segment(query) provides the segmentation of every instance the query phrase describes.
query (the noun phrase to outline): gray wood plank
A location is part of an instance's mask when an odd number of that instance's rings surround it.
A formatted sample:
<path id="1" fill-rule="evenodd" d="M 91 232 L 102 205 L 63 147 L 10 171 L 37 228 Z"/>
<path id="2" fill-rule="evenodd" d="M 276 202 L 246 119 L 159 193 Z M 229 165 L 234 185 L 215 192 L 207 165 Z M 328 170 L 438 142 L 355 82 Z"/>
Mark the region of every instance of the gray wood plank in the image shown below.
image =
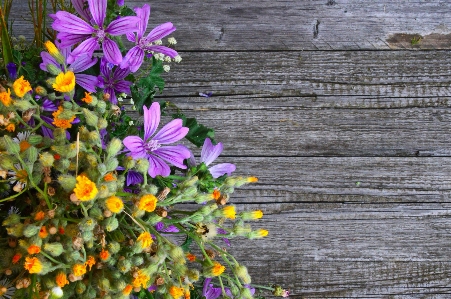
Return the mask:
<path id="1" fill-rule="evenodd" d="M 326 50 L 422 48 L 451 48 L 451 28 L 449 24 L 451 3 L 442 0 L 426 1 L 403 1 L 391 0 L 375 1 L 323 0 L 289 1 L 252 0 L 244 1 L 229 0 L 217 1 L 197 1 L 157 0 L 151 2 L 152 8 L 150 23 L 153 26 L 170 21 L 178 28 L 174 35 L 179 41 L 177 48 L 184 50 L 298 50 Z M 16 21 L 16 33 L 31 36 L 30 25 L 20 18 L 25 10 L 27 1 L 21 0 L 14 3 L 12 16 Z M 125 2 L 131 7 L 143 5 L 147 0 Z M 424 36 L 418 44 L 412 45 L 412 34 Z"/>

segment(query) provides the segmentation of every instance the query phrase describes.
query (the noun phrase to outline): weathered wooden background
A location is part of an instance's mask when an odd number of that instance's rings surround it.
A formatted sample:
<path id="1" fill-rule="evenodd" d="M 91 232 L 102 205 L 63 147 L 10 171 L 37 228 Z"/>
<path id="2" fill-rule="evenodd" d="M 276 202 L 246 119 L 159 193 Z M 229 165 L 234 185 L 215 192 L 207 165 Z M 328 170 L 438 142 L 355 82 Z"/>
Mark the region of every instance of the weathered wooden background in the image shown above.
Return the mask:
<path id="1" fill-rule="evenodd" d="M 451 298 L 451 198 L 450 90 L 451 80 L 451 2 L 444 0 L 321 0 L 251 1 L 159 0 L 152 2 L 151 27 L 170 20 L 176 27 L 177 48 L 184 60 L 166 76 L 168 85 L 164 96 L 207 125 L 216 129 L 217 139 L 226 145 L 221 160 L 236 163 L 238 174 L 259 176 L 259 183 L 237 192 L 233 200 L 241 210 L 259 208 L 267 212 L 258 225 L 271 231 L 267 239 L 254 241 L 234 241 L 232 250 L 249 268 L 256 284 L 279 283 L 292 291 L 292 298 Z M 30 28 L 20 17 L 21 10 L 14 10 L 17 28 Z M 214 92 L 210 98 L 199 97 L 198 92 Z M 133 1 L 129 6 L 140 5 L 148 1 Z M 31 35 L 29 29 L 19 33 Z"/>

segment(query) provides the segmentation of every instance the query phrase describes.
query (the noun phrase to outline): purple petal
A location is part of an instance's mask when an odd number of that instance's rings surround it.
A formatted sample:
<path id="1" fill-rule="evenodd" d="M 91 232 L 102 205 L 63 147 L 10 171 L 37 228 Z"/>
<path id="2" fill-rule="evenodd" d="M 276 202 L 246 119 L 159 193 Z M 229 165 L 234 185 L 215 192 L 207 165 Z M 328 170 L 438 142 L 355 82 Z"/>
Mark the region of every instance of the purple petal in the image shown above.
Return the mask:
<path id="1" fill-rule="evenodd" d="M 136 136 L 127 136 L 123 141 L 124 146 L 131 152 L 131 156 L 135 159 L 143 158 L 147 156 L 147 153 L 145 149 L 143 140 L 140 137 Z"/>
<path id="2" fill-rule="evenodd" d="M 8 71 L 9 77 L 14 80 L 15 79 L 17 78 L 17 69 L 18 69 L 16 64 L 12 62 L 8 62 L 10 63 L 7 63 L 6 67 Z"/>
<path id="3" fill-rule="evenodd" d="M 146 50 L 161 53 L 172 58 L 175 58 L 178 54 L 178 52 L 168 47 L 156 45 L 154 45 L 146 47 Z"/>
<path id="4" fill-rule="evenodd" d="M 134 9 L 136 16 L 140 18 L 140 22 L 138 24 L 137 36 L 139 40 L 140 39 L 142 38 L 147 28 L 148 23 L 150 14 L 150 7 L 148 4 L 144 4 L 142 8 L 138 7 Z"/>
<path id="5" fill-rule="evenodd" d="M 160 122 L 160 106 L 158 102 L 154 102 L 151 106 L 150 109 L 143 105 L 144 115 L 144 141 L 148 141 L 150 138 L 155 132 Z"/>
<path id="6" fill-rule="evenodd" d="M 83 54 L 78 56 L 76 60 L 70 66 L 70 70 L 71 68 L 74 73 L 77 73 L 82 72 L 86 70 L 97 63 L 97 58 L 95 58 L 90 55 L 86 54 Z"/>
<path id="7" fill-rule="evenodd" d="M 161 158 L 175 166 L 182 169 L 186 169 L 187 167 L 183 163 L 184 160 L 189 158 L 190 156 L 190 151 L 183 145 L 178 145 L 176 146 L 167 146 L 161 147 L 153 151 L 153 153 L 157 155 Z"/>
<path id="8" fill-rule="evenodd" d="M 221 142 L 220 142 L 215 146 L 214 146 L 209 138 L 206 138 L 203 145 L 201 153 L 201 162 L 205 163 L 207 166 L 213 162 L 221 153 L 223 150 L 223 146 Z"/>
<path id="9" fill-rule="evenodd" d="M 104 93 L 108 93 L 110 96 L 109 101 L 113 104 L 117 104 L 117 99 L 114 89 L 108 87 L 104 89 Z"/>
<path id="10" fill-rule="evenodd" d="M 86 0 L 72 0 L 72 3 L 74 7 L 78 14 L 86 20 L 88 21 L 91 19 L 87 5 L 85 7 Z"/>
<path id="11" fill-rule="evenodd" d="M 140 47 L 136 46 L 135 46 L 128 51 L 126 55 L 122 61 L 120 65 L 121 68 L 129 68 L 131 72 L 136 72 L 142 64 L 144 59 L 144 52 Z"/>
<path id="12" fill-rule="evenodd" d="M 180 119 L 175 119 L 170 122 L 163 127 L 153 138 L 155 140 L 159 140 L 157 141 L 161 144 L 169 144 L 177 141 L 185 137 L 189 130 L 187 127 L 182 127 L 182 120 Z"/>
<path id="13" fill-rule="evenodd" d="M 126 37 L 128 41 L 129 40 L 131 42 L 135 43 L 137 40 L 136 35 L 134 33 L 130 32 L 128 33 L 126 33 Z"/>
<path id="14" fill-rule="evenodd" d="M 142 183 L 144 180 L 143 176 L 141 173 L 131 170 L 129 170 L 127 174 L 126 185 L 128 186 Z"/>
<path id="15" fill-rule="evenodd" d="M 45 99 L 41 104 L 43 112 L 44 111 L 50 111 L 52 112 L 57 110 L 58 109 L 56 105 L 51 101 L 49 99 Z"/>
<path id="16" fill-rule="evenodd" d="M 160 222 L 156 223 L 154 227 L 155 227 L 156 230 L 160 232 L 161 231 L 164 229 L 164 224 L 163 222 Z"/>
<path id="17" fill-rule="evenodd" d="M 223 164 L 218 164 L 209 168 L 209 170 L 213 178 L 217 178 L 225 174 L 227 174 L 230 176 L 232 172 L 236 170 L 236 166 L 234 164 L 228 163 L 221 163 Z"/>
<path id="18" fill-rule="evenodd" d="M 53 22 L 52 27 L 55 31 L 70 33 L 74 34 L 78 34 L 89 35 L 95 32 L 94 28 L 89 24 L 80 18 L 74 15 L 64 11 L 58 11 L 56 14 L 57 20 Z"/>
<path id="19" fill-rule="evenodd" d="M 90 11 L 94 21 L 99 27 L 103 28 L 103 25 L 106 14 L 107 4 L 107 0 L 88 0 L 89 6 Z"/>
<path id="20" fill-rule="evenodd" d="M 95 92 L 96 90 L 96 86 L 98 82 L 98 80 L 96 76 L 89 75 L 83 74 L 77 74 L 75 75 L 76 81 L 76 83 L 82 87 L 84 89 L 89 92 Z"/>
<path id="21" fill-rule="evenodd" d="M 150 165 L 149 167 L 148 174 L 153 178 L 154 178 L 158 175 L 160 175 L 164 177 L 169 175 L 170 173 L 170 167 L 161 159 L 155 156 L 149 156 L 149 161 Z"/>
<path id="22" fill-rule="evenodd" d="M 222 238 L 223 240 L 226 244 L 226 245 L 230 247 L 231 245 L 230 240 L 227 238 Z"/>
<path id="23" fill-rule="evenodd" d="M 188 165 L 191 167 L 198 165 L 197 164 L 196 160 L 193 153 L 191 151 L 190 158 L 188 160 Z"/>
<path id="24" fill-rule="evenodd" d="M 48 72 L 47 71 L 47 65 L 50 64 L 61 70 L 61 65 L 47 52 L 43 52 L 45 51 L 41 52 L 42 63 L 40 65 L 41 70 Z"/>
<path id="25" fill-rule="evenodd" d="M 171 22 L 167 22 L 156 27 L 147 35 L 146 40 L 149 42 L 153 42 L 157 40 L 159 40 L 175 31 L 176 29 Z"/>
<path id="26" fill-rule="evenodd" d="M 119 48 L 115 42 L 108 38 L 105 38 L 103 42 L 103 47 L 105 58 L 107 61 L 116 65 L 120 64 L 122 60 L 122 55 Z"/>
<path id="27" fill-rule="evenodd" d="M 87 35 L 74 34 L 65 32 L 61 32 L 57 34 L 57 38 L 60 42 L 60 47 L 64 48 L 69 47 L 70 47 L 85 40 L 87 36 Z"/>
<path id="28" fill-rule="evenodd" d="M 69 63 L 73 63 L 78 56 L 81 55 L 87 54 L 92 55 L 95 50 L 99 49 L 99 47 L 100 47 L 96 38 L 91 37 L 84 41 L 73 50 L 67 62 Z"/>
<path id="29" fill-rule="evenodd" d="M 122 93 L 130 94 L 130 87 L 132 83 L 132 82 L 127 81 L 123 80 L 122 81 L 116 82 L 114 86 L 114 88 L 117 92 Z"/>
<path id="30" fill-rule="evenodd" d="M 45 126 L 41 126 L 42 131 L 44 136 L 49 138 L 54 139 L 53 132 L 53 130 Z M 42 115 L 41 114 L 41 119 L 46 122 L 46 123 L 52 127 L 54 126 L 52 124 L 53 120 L 53 119 L 49 117 Z"/>
<path id="31" fill-rule="evenodd" d="M 113 78 L 116 80 L 120 80 L 123 79 L 130 74 L 130 70 L 128 69 L 116 68 L 113 74 Z"/>
<path id="32" fill-rule="evenodd" d="M 105 30 L 105 32 L 109 33 L 111 35 L 116 36 L 125 34 L 130 32 L 134 32 L 137 31 L 139 22 L 141 21 L 138 17 L 134 16 L 128 16 L 126 17 L 122 17 L 118 19 L 111 22 Z"/>
<path id="33" fill-rule="evenodd" d="M 123 6 L 124 4 L 124 0 L 117 0 L 117 5 L 119 6 Z M 149 290 L 150 292 L 150 287 Z"/>

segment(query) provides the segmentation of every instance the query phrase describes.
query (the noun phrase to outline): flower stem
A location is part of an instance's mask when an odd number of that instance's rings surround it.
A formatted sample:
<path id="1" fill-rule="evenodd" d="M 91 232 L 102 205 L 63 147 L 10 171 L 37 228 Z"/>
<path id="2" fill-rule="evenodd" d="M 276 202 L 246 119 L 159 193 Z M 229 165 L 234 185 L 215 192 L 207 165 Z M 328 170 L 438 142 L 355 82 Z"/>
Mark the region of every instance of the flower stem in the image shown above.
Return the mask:
<path id="1" fill-rule="evenodd" d="M 14 195 L 8 197 L 4 199 L 1 199 L 0 202 L 2 202 L 7 201 L 19 196 L 20 195 L 26 191 L 26 189 L 23 189 L 21 192 L 17 193 Z"/>

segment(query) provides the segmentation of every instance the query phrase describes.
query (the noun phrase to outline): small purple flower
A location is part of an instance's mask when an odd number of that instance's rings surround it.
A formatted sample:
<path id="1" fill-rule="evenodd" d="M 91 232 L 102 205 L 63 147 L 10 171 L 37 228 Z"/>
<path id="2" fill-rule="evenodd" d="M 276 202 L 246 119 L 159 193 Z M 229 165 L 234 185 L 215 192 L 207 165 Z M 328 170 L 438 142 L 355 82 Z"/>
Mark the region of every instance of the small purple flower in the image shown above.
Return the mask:
<path id="1" fill-rule="evenodd" d="M 218 235 L 219 234 L 224 234 L 224 235 L 228 234 L 227 231 L 223 230 L 225 229 L 219 228 L 217 230 Z M 228 240 L 230 239 L 224 238 L 223 237 L 223 241 L 230 247 L 231 245 L 230 241 Z"/>
<path id="2" fill-rule="evenodd" d="M 203 145 L 201 153 L 201 163 L 203 162 L 207 166 L 211 164 L 221 153 L 223 150 L 223 146 L 221 142 L 214 146 L 209 138 L 206 138 Z M 232 172 L 236 170 L 236 165 L 229 163 L 222 163 L 208 168 L 213 178 L 217 178 L 225 174 L 231 175 Z M 190 160 L 190 164 L 196 165 L 195 157 L 191 154 Z"/>
<path id="3" fill-rule="evenodd" d="M 102 57 L 100 65 L 100 70 L 101 74 L 98 78 L 98 86 L 103 89 L 104 92 L 110 94 L 110 100 L 112 104 L 117 104 L 117 100 L 116 93 L 125 93 L 130 94 L 130 87 L 132 83 L 123 79 L 130 73 L 129 69 L 122 69 L 117 67 L 113 70 L 114 65 L 110 64 Z"/>
<path id="4" fill-rule="evenodd" d="M 136 72 L 143 62 L 145 53 L 158 52 L 173 58 L 179 54 L 174 50 L 168 47 L 152 44 L 152 43 L 163 38 L 176 30 L 172 23 L 168 22 L 160 25 L 155 28 L 144 38 L 144 34 L 147 28 L 150 12 L 150 6 L 146 4 L 141 8 L 138 7 L 133 10 L 140 19 L 138 26 L 137 34 L 129 33 L 126 34 L 127 38 L 130 42 L 135 42 L 136 46 L 130 49 L 122 61 L 120 65 L 121 68 L 130 68 L 131 72 Z"/>
<path id="5" fill-rule="evenodd" d="M 120 6 L 124 6 L 124 0 L 117 0 L 117 5 Z"/>
<path id="6" fill-rule="evenodd" d="M 17 69 L 18 69 L 16 64 L 12 62 L 9 62 L 6 66 L 10 79 L 15 80 L 17 77 Z"/>
<path id="7" fill-rule="evenodd" d="M 204 282 L 202 294 L 205 298 L 206 299 L 216 299 L 220 297 L 222 293 L 222 290 L 223 289 L 214 287 L 214 285 L 210 283 L 212 279 L 213 278 L 206 278 Z"/>
<path id="8" fill-rule="evenodd" d="M 108 25 L 104 24 L 106 16 L 107 0 L 88 0 L 88 5 L 92 20 L 84 9 L 83 11 L 83 1 L 77 0 L 74 5 L 78 13 L 86 19 L 91 21 L 91 24 L 76 16 L 65 11 L 59 11 L 51 17 L 55 19 L 51 27 L 58 32 L 57 37 L 61 42 L 61 46 L 64 48 L 80 43 L 73 51 L 67 62 L 72 63 L 76 57 L 86 53 L 92 56 L 93 52 L 102 46 L 105 57 L 108 61 L 116 65 L 122 62 L 122 56 L 118 46 L 109 36 L 117 36 L 138 31 L 137 25 L 140 20 L 138 17 L 132 16 L 123 17 L 113 21 Z"/>
<path id="9" fill-rule="evenodd" d="M 172 225 L 170 225 L 166 227 L 165 226 L 163 222 L 159 222 L 155 224 L 155 229 L 160 232 L 175 232 L 173 233 L 179 232 L 179 230 L 176 226 Z"/>
<path id="10" fill-rule="evenodd" d="M 143 176 L 141 173 L 131 170 L 129 170 L 127 174 L 126 182 L 126 186 L 134 185 L 142 183 L 144 180 Z"/>
<path id="11" fill-rule="evenodd" d="M 66 68 L 71 71 L 75 74 L 75 79 L 76 83 L 89 92 L 95 92 L 98 81 L 97 77 L 92 75 L 80 74 L 97 63 L 97 58 L 94 58 L 87 54 L 80 54 L 74 62 Z M 64 67 L 60 64 L 46 51 L 41 52 L 42 64 L 41 62 L 40 67 L 43 71 L 47 71 L 47 65 L 51 64 L 60 70 L 64 72 Z M 57 41 L 55 44 L 62 54 L 67 62 L 71 54 L 70 46 L 66 48 L 61 48 L 59 43 Z"/>
<path id="12" fill-rule="evenodd" d="M 164 146 L 178 141 L 188 133 L 189 129 L 182 126 L 182 119 L 177 119 L 173 120 L 164 126 L 159 132 L 152 136 L 157 129 L 160 122 L 160 106 L 158 102 L 154 102 L 150 108 L 144 107 L 144 140 L 137 136 L 129 136 L 124 139 L 123 143 L 130 152 L 130 154 L 134 159 L 147 158 L 150 164 L 148 172 L 150 176 L 154 178 L 158 175 L 167 176 L 170 174 L 170 168 L 166 161 L 177 167 L 183 169 L 187 169 L 183 162 L 184 160 L 190 157 L 191 153 L 184 145 L 168 146 Z"/>

